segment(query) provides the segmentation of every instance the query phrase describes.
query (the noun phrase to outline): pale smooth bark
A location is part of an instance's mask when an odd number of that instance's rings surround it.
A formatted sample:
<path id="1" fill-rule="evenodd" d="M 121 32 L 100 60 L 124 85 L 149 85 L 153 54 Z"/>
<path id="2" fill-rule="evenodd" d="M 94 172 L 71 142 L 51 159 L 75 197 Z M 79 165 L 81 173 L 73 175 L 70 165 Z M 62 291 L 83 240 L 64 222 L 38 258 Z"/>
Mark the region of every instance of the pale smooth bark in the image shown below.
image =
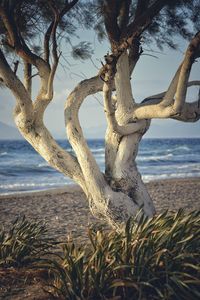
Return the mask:
<path id="1" fill-rule="evenodd" d="M 141 177 L 135 165 L 132 161 L 133 156 L 131 156 L 136 147 L 135 143 L 138 145 L 133 139 L 129 139 L 130 146 L 124 153 L 128 154 L 126 158 L 121 159 L 120 154 L 124 146 L 124 143 L 120 143 L 120 150 L 117 150 L 116 155 L 118 155 L 116 163 L 121 171 L 120 176 L 116 178 L 113 176 L 111 180 L 107 177 L 107 173 L 105 177 L 101 172 L 91 152 L 83 135 L 78 116 L 79 109 L 82 103 L 87 96 L 93 94 L 98 89 L 96 77 L 91 79 L 82 81 L 69 96 L 66 103 L 65 111 L 66 129 L 69 140 L 75 152 L 85 180 L 86 194 L 89 200 L 90 208 L 94 215 L 106 220 L 113 226 L 117 227 L 131 216 L 135 215 L 141 207 L 147 216 L 151 217 L 154 213 L 154 208 L 151 200 L 141 180 Z M 104 87 L 104 93 L 107 105 L 111 97 L 110 91 L 105 82 Z M 147 122 L 140 122 L 140 126 L 136 123 L 135 133 L 138 129 L 143 133 L 145 128 L 140 128 Z M 130 164 L 130 171 L 129 169 L 125 175 L 124 171 L 124 163 L 127 159 Z M 124 182 L 132 171 L 135 171 L 131 178 L 127 187 Z M 108 118 L 113 124 L 113 119 L 110 119 L 109 107 L 105 106 L 108 111 Z M 127 99 L 132 108 L 132 99 Z M 115 122 L 119 128 L 128 129 L 120 125 L 119 125 Z M 127 55 L 123 55 L 122 59 L 127 60 Z M 115 137 L 116 134 L 111 126 L 111 130 Z M 129 66 L 124 70 L 129 73 Z M 119 81 L 123 78 L 123 74 L 121 74 Z M 127 137 L 123 137 L 125 142 Z M 123 92 L 118 89 L 119 93 Z M 131 96 L 130 90 L 128 95 Z M 123 61 L 119 61 L 122 65 Z M 139 140 L 137 135 L 137 137 L 137 143 Z M 112 167 L 115 166 L 115 162 Z"/>
<path id="2" fill-rule="evenodd" d="M 116 118 L 114 121 L 115 129 L 118 135 L 118 140 L 115 133 L 113 136 L 113 129 L 111 117 L 107 115 L 108 124 L 106 144 L 106 174 L 109 179 L 111 187 L 116 190 L 121 191 L 125 194 L 139 207 L 143 207 L 144 211 L 148 216 L 152 216 L 155 212 L 153 203 L 141 178 L 141 176 L 137 168 L 135 161 L 138 150 L 138 145 L 143 135 L 151 124 L 147 120 L 131 121 L 127 118 L 128 112 L 132 111 L 135 105 L 136 105 L 133 98 L 130 82 L 130 78 L 128 56 L 126 52 L 119 58 L 117 65 L 117 72 L 115 76 L 115 81 L 117 101 L 117 108 L 115 113 L 112 117 L 112 119 Z M 104 93 L 105 109 L 109 111 L 108 106 L 108 98 L 107 100 L 108 91 Z M 108 89 L 105 82 L 104 86 Z"/>

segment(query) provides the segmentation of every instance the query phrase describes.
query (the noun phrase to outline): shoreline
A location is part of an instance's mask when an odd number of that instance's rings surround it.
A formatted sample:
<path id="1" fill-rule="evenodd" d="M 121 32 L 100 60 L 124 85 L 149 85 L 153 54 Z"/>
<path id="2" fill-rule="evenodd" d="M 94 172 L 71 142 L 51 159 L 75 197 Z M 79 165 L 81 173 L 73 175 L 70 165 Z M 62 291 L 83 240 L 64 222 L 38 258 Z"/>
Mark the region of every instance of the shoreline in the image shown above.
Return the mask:
<path id="1" fill-rule="evenodd" d="M 72 235 L 76 241 L 83 243 L 87 242 L 88 238 L 88 227 L 94 224 L 100 225 L 103 224 L 93 217 L 89 210 L 88 203 L 83 192 L 79 186 L 75 185 L 68 185 L 62 188 L 53 189 L 28 193 L 15 194 L 0 196 L 0 225 L 2 225 L 6 228 L 19 216 L 25 215 L 30 220 L 41 220 L 45 222 L 50 236 L 62 242 L 66 241 L 68 235 Z M 146 184 L 155 206 L 157 213 L 160 213 L 166 210 L 173 211 L 183 208 L 187 211 L 196 210 L 200 210 L 200 177 L 196 177 L 192 178 L 170 179 L 152 181 Z"/>
<path id="2" fill-rule="evenodd" d="M 13 192 L 9 193 L 0 193 L 0 199 L 11 197 L 17 197 L 35 195 L 43 195 L 51 193 L 54 194 L 65 192 L 66 192 L 70 189 L 80 189 L 80 187 L 75 183 L 70 183 L 63 186 L 58 187 L 54 187 L 45 189 L 38 190 L 18 191 Z M 184 177 L 182 178 L 178 177 L 174 177 L 176 178 L 159 179 L 148 181 L 149 182 L 144 182 L 147 186 L 152 183 L 170 182 L 177 181 L 184 182 L 189 180 L 196 181 L 200 181 L 200 177 Z"/>

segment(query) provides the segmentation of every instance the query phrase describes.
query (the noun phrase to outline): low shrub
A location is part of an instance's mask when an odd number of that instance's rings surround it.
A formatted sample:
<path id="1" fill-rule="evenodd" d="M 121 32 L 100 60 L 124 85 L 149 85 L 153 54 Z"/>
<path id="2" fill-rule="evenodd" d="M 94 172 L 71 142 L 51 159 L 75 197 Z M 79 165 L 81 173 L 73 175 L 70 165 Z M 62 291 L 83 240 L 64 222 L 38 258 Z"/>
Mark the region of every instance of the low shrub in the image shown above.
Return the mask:
<path id="1" fill-rule="evenodd" d="M 9 230 L 6 230 L 2 227 L 0 231 L 0 267 L 21 267 L 32 263 L 46 254 L 52 246 L 52 239 L 48 238 L 46 226 L 40 221 L 33 222 L 29 221 L 24 217 L 17 218 Z"/>
<path id="2" fill-rule="evenodd" d="M 58 259 L 46 261 L 46 266 L 51 272 L 54 279 L 53 282 L 54 293 L 61 299 L 138 299 L 142 300 L 146 299 L 193 300 L 200 299 L 200 212 L 193 212 L 185 214 L 183 210 L 179 210 L 177 213 L 173 214 L 166 212 L 148 220 L 147 218 L 141 217 L 136 223 L 136 219 L 130 219 L 122 230 L 118 233 L 114 231 L 107 232 L 103 230 L 89 229 L 90 246 L 76 246 L 72 239 L 69 239 L 67 243 L 63 246 L 63 255 Z"/>

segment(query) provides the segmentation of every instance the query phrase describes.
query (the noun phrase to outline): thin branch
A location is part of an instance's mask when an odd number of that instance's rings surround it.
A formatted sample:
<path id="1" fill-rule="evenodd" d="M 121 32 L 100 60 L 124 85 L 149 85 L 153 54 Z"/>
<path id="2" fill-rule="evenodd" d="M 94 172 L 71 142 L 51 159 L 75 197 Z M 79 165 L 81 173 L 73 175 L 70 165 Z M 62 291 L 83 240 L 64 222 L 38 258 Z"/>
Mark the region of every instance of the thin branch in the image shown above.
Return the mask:
<path id="1" fill-rule="evenodd" d="M 30 79 L 31 79 L 39 75 L 39 73 L 34 73 L 36 74 L 31 75 Z"/>
<path id="2" fill-rule="evenodd" d="M 56 32 L 59 20 L 59 14 L 57 10 L 50 4 L 50 6 L 54 14 L 54 20 L 53 25 L 51 31 L 52 43 L 53 41 L 52 50 L 53 64 L 51 70 L 48 81 L 47 89 L 46 98 L 51 99 L 53 98 L 53 84 L 54 78 L 57 68 L 59 60 L 59 58 L 61 54 L 58 56 L 57 49 L 57 45 Z"/>
<path id="3" fill-rule="evenodd" d="M 56 33 L 59 22 L 61 21 L 63 17 L 78 1 L 79 0 L 74 0 L 69 3 L 67 2 L 61 12 L 59 12 L 57 8 L 52 2 L 53 1 L 48 1 L 50 7 L 54 15 L 54 20 L 49 26 L 45 35 L 45 40 L 44 44 L 45 48 L 45 57 L 48 62 L 49 62 L 49 42 L 51 37 L 52 39 L 52 50 L 53 64 L 51 68 L 51 71 L 49 76 L 47 88 L 47 92 L 45 98 L 49 100 L 53 99 L 53 83 L 58 64 L 61 53 L 58 55 L 57 47 L 58 49 Z"/>
<path id="4" fill-rule="evenodd" d="M 44 60 L 49 64 L 50 49 L 50 45 L 49 44 L 52 30 L 54 23 L 54 21 L 52 21 L 49 26 L 45 34 L 44 39 Z"/>
<path id="5" fill-rule="evenodd" d="M 195 60 L 200 54 L 200 33 L 199 31 L 191 41 L 187 50 L 185 56 L 180 72 L 177 88 L 176 95 L 176 99 L 174 104 L 174 108 L 177 112 L 181 111 L 182 108 L 185 102 L 186 95 L 187 89 L 187 85 L 189 78 L 191 69 L 193 64 Z"/>
<path id="6" fill-rule="evenodd" d="M 133 20 L 133 21 L 128 27 L 128 31 L 127 29 L 128 35 L 128 41 L 130 45 L 132 41 L 137 35 L 138 38 L 151 23 L 153 19 L 163 8 L 169 1 L 170 0 L 156 0 L 153 4 L 143 11 L 143 13 L 139 16 Z"/>
<path id="7" fill-rule="evenodd" d="M 76 3 L 78 3 L 79 0 L 74 0 L 69 3 L 68 0 L 64 7 L 61 11 L 60 15 L 61 19 L 70 9 L 74 7 Z"/>
<path id="8" fill-rule="evenodd" d="M 152 55 L 153 54 L 142 53 L 142 56 L 148 56 L 158 59 L 158 56 Z"/>
<path id="9" fill-rule="evenodd" d="M 15 63 L 14 61 L 14 72 L 16 75 L 18 68 L 19 64 L 19 60 L 18 59 Z"/>
<path id="10" fill-rule="evenodd" d="M 7 31 L 8 37 L 8 43 L 11 48 L 16 51 L 17 54 L 24 60 L 31 64 L 35 65 L 37 68 L 41 76 L 43 77 L 45 73 L 48 73 L 49 69 L 49 67 L 47 63 L 40 57 L 33 53 L 31 51 L 28 47 L 17 28 L 17 24 L 16 24 L 12 15 L 8 15 L 6 11 L 1 7 L 0 8 L 0 15 L 4 25 Z"/>
<path id="11" fill-rule="evenodd" d="M 25 60 L 24 63 L 24 85 L 26 89 L 30 96 L 31 98 L 32 88 L 32 65 L 28 63 Z"/>
<path id="12" fill-rule="evenodd" d="M 147 97 L 141 102 L 144 103 L 150 102 L 154 101 L 154 104 L 156 100 L 158 102 L 156 103 L 161 102 L 167 91 L 165 91 L 154 95 L 152 95 Z M 196 80 L 192 80 L 194 81 L 189 81 L 187 85 L 188 88 L 194 86 L 200 86 L 200 81 Z M 174 98 L 173 101 L 174 103 Z"/>
<path id="13" fill-rule="evenodd" d="M 58 64 L 60 56 L 61 56 L 61 53 L 60 53 L 53 65 L 51 70 L 48 82 L 48 86 L 47 91 L 46 98 L 50 100 L 51 99 L 53 98 L 53 83 L 54 79 Z"/>

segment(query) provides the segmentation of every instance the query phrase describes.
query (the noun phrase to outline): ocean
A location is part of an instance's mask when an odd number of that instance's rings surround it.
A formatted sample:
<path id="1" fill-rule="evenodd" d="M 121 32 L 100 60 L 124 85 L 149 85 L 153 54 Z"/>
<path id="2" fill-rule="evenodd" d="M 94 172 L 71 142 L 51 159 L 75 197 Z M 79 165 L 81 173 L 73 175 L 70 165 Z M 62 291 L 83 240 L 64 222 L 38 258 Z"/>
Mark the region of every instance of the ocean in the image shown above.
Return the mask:
<path id="1" fill-rule="evenodd" d="M 20 140 L 16 141 L 0 140 L 0 194 L 10 194 L 28 191 L 45 190 L 52 188 L 62 187 L 67 184 L 74 183 L 69 179 L 49 166 L 43 158 L 25 141 Z M 139 151 L 137 158 L 138 167 L 145 182 L 161 179 L 195 177 L 200 177 L 200 138 L 181 139 L 143 139 L 140 144 Z M 88 140 L 88 144 L 98 163 L 102 171 L 104 171 L 104 140 Z M 61 146 L 69 151 L 72 151 L 68 142 L 64 140 L 57 140 Z"/>

